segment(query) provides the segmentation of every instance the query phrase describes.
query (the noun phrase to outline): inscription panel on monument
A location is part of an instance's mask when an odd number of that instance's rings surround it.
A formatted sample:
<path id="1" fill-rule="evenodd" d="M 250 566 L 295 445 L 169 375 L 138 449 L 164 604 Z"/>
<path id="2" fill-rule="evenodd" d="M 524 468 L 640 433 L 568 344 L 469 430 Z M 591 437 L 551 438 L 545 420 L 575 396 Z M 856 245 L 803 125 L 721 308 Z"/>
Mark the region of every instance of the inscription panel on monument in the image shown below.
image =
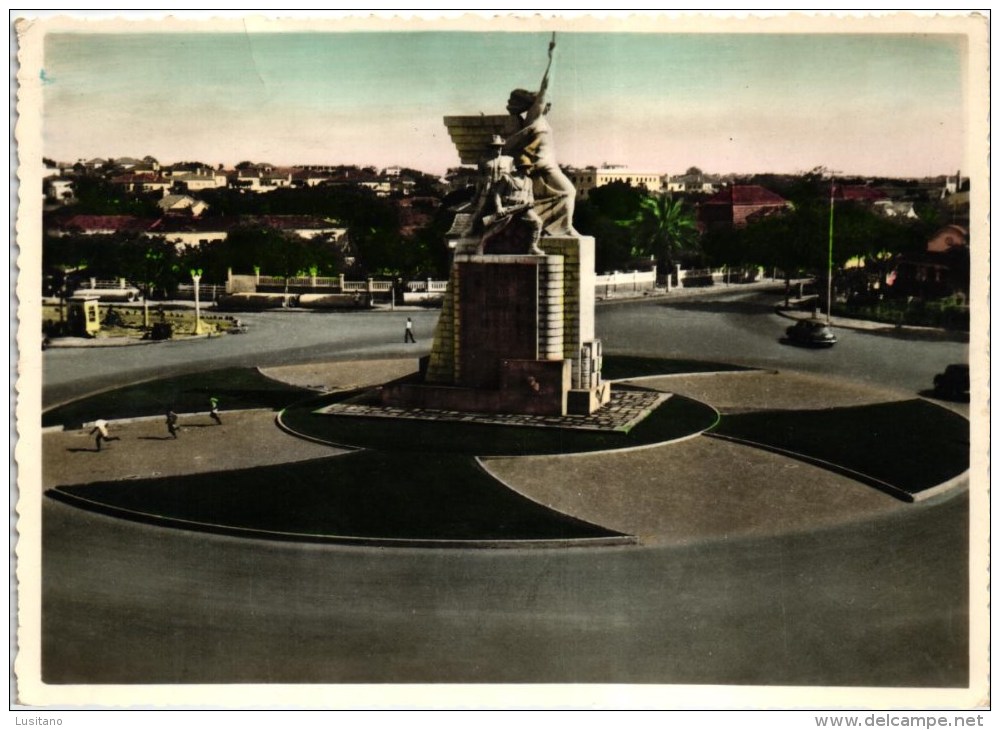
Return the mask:
<path id="1" fill-rule="evenodd" d="M 494 263 L 469 262 L 459 263 L 459 278 L 458 327 L 460 384 L 469 387 L 497 387 L 499 382 L 499 362 L 503 359 L 521 359 L 532 360 L 537 358 L 538 322 L 538 270 L 536 264 L 498 262 Z"/>

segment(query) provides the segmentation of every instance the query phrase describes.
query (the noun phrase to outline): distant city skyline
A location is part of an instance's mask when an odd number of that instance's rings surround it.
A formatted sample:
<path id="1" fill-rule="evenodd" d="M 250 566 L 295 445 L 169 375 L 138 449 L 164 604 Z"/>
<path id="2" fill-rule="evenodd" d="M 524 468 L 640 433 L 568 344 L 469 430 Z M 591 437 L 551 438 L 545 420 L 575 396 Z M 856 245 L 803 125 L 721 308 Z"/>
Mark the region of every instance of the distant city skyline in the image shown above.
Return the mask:
<path id="1" fill-rule="evenodd" d="M 503 114 L 508 92 L 517 86 L 536 90 L 545 67 L 548 33 L 432 32 L 269 33 L 52 33 L 46 36 L 42 76 L 44 155 L 59 160 L 152 155 L 165 163 L 192 160 L 230 167 L 245 159 L 278 165 L 345 164 L 411 167 L 437 175 L 460 162 L 441 119 L 448 114 Z M 901 177 L 936 176 L 967 169 L 967 51 L 963 35 L 831 34 L 826 35 L 559 33 L 549 92 L 559 162 L 576 167 L 613 163 L 651 172 L 679 174 L 694 165 L 712 174 L 796 173 L 822 166 L 844 174 Z"/>

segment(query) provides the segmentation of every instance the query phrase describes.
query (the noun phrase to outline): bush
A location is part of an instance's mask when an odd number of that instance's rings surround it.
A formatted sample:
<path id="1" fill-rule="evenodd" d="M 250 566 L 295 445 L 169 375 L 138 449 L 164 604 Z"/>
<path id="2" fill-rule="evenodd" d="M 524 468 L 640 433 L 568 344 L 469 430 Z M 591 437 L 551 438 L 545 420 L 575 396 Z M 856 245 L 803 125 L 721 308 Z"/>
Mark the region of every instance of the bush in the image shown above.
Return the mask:
<path id="1" fill-rule="evenodd" d="M 952 297 L 948 299 L 927 301 L 916 299 L 907 300 L 897 299 L 889 299 L 868 305 L 851 304 L 834 306 L 834 315 L 847 318 L 860 319 L 896 325 L 904 325 L 943 328 L 948 330 L 969 331 L 969 306 L 957 303 Z"/>

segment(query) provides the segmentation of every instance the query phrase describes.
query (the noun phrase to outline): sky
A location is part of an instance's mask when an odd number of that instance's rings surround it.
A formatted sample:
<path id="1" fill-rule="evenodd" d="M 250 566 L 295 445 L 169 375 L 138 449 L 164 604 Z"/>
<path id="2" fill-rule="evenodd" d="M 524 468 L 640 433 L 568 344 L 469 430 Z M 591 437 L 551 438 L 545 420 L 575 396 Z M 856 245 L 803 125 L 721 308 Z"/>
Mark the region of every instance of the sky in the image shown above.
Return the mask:
<path id="1" fill-rule="evenodd" d="M 264 33 L 49 33 L 45 38 L 42 75 L 43 154 L 58 160 L 152 155 L 162 162 L 189 160 L 231 166 L 244 159 L 278 165 L 315 164 L 401 165 L 439 174 L 460 162 L 441 119 L 449 115 L 502 114 L 511 88 L 537 89 L 546 65 L 548 32 L 354 32 Z M 557 41 L 548 97 L 559 163 L 576 166 L 618 164 L 642 171 L 677 174 L 694 165 L 709 173 L 798 172 L 821 166 L 843 174 L 901 176 L 943 175 L 964 168 L 968 86 L 965 36 L 938 34 L 700 34 L 560 32 Z"/>

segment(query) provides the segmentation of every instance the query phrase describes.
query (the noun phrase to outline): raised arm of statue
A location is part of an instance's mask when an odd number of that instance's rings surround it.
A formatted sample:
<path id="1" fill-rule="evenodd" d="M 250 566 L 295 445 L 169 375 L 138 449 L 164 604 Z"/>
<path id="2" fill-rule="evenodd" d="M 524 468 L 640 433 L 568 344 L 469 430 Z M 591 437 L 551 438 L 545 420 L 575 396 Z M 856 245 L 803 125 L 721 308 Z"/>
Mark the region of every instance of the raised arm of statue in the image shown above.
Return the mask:
<path id="1" fill-rule="evenodd" d="M 527 173 L 538 183 L 536 191 L 536 209 L 542 219 L 546 233 L 551 236 L 577 235 L 572 225 L 575 196 L 575 190 L 572 183 L 560 169 L 555 155 L 551 128 L 545 115 L 548 105 L 544 98 L 547 88 L 555 43 L 554 34 L 549 46 L 549 61 L 538 93 L 523 89 L 514 89 L 508 98 L 507 111 L 516 118 L 518 130 L 508 136 L 505 147 L 505 153 L 514 158 L 516 165 L 525 164 Z"/>
<path id="2" fill-rule="evenodd" d="M 524 123 L 529 124 L 547 112 L 548 108 L 545 102 L 545 95 L 547 91 L 549 80 L 549 74 L 552 66 L 553 54 L 555 47 L 555 33 L 553 32 L 548 49 L 548 61 L 539 89 L 535 97 L 532 105 L 525 114 Z"/>

